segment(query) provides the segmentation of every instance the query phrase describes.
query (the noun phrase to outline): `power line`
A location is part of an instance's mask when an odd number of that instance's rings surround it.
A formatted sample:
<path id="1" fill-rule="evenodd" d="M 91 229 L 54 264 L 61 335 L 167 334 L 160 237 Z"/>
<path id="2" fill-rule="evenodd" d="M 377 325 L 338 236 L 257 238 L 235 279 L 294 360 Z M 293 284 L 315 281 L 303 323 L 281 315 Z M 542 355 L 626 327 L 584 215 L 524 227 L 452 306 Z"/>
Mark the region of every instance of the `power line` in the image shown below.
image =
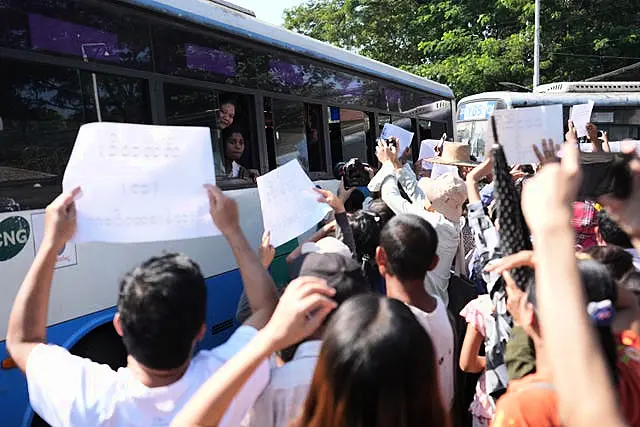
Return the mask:
<path id="1" fill-rule="evenodd" d="M 603 59 L 619 59 L 636 60 L 640 60 L 640 57 L 615 56 L 609 55 L 599 55 L 581 54 L 577 54 L 558 52 L 548 52 L 549 55 L 563 56 L 576 57 L 589 57 Z"/>

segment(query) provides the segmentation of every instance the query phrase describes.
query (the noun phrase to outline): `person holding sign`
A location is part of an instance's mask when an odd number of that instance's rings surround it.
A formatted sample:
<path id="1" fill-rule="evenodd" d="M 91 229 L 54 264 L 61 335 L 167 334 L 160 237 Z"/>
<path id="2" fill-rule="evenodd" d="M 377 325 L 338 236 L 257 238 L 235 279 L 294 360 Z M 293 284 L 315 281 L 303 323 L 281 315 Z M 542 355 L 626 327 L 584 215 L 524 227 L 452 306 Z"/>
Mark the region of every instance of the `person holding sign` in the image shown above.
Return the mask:
<path id="1" fill-rule="evenodd" d="M 427 220 L 435 228 L 438 238 L 438 246 L 437 253 L 439 261 L 436 267 L 427 273 L 425 280 L 425 287 L 429 293 L 440 298 L 447 306 L 449 299 L 447 290 L 451 273 L 451 266 L 457 252 L 460 239 L 460 218 L 462 214 L 462 206 L 467 198 L 466 186 L 457 174 L 445 173 L 436 179 L 424 178 L 418 182 L 410 167 L 403 167 L 393 146 L 379 143 L 376 153 L 382 166 L 374 180 L 382 183 L 381 189 L 382 199 L 397 215 L 404 214 L 415 214 Z M 399 184 L 412 202 L 408 201 L 400 194 Z"/>
<path id="2" fill-rule="evenodd" d="M 254 338 L 271 317 L 277 302 L 276 287 L 242 232 L 239 223 L 237 203 L 223 194 L 218 188 L 210 185 L 206 188 L 210 203 L 210 214 L 216 226 L 227 240 L 236 258 L 253 314 L 222 346 L 192 355 L 196 345 L 206 334 L 206 285 L 199 266 L 185 255 L 176 253 L 152 257 L 126 275 L 120 284 L 116 314 L 113 321 L 116 332 L 121 336 L 128 354 L 128 366 L 115 372 L 109 367 L 71 354 L 65 347 L 46 343 L 46 328 L 50 291 L 57 254 L 76 232 L 76 212 L 74 199 L 81 193 L 79 188 L 59 196 L 46 209 L 44 240 L 19 290 L 11 312 L 6 342 L 8 350 L 16 364 L 26 375 L 31 406 L 46 422 L 54 426 L 76 427 L 93 426 L 168 426 L 178 412 L 205 381 Z M 266 362 L 259 365 L 222 419 L 221 425 L 238 426 L 269 380 L 269 366 Z"/>

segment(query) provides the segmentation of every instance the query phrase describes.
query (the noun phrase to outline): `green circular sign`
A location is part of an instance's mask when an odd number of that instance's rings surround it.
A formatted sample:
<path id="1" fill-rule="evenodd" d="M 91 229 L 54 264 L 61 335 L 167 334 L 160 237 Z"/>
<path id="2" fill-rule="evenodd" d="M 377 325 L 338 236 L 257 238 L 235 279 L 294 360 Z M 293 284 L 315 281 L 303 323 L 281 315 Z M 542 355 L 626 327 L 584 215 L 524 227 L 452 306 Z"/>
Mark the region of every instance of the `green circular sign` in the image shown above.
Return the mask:
<path id="1" fill-rule="evenodd" d="M 30 236 L 30 227 L 29 223 L 25 218 L 18 216 L 13 216 L 5 219 L 0 222 L 0 261 L 5 261 L 10 259 L 17 255 L 24 247 L 28 241 Z"/>

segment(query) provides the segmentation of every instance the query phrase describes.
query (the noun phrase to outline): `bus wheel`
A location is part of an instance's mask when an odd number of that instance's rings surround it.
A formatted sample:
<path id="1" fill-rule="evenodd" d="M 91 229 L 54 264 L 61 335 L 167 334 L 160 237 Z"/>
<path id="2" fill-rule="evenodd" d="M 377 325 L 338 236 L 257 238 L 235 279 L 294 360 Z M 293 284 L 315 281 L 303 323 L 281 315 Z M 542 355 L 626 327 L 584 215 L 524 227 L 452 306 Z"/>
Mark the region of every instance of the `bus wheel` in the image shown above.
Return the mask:
<path id="1" fill-rule="evenodd" d="M 117 335 L 113 326 L 110 322 L 93 330 L 74 345 L 69 351 L 73 354 L 85 358 L 89 358 L 95 362 L 108 365 L 115 370 L 126 365 L 127 355 L 121 337 Z M 35 413 L 31 423 L 31 427 L 48 427 L 50 426 Z"/>

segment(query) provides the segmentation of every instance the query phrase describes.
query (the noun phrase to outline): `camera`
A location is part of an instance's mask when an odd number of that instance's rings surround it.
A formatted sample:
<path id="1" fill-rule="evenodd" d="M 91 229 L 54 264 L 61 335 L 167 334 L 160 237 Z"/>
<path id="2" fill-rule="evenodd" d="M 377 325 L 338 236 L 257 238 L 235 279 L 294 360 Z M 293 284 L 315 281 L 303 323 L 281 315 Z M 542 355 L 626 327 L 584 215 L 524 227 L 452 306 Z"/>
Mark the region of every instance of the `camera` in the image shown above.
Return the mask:
<path id="1" fill-rule="evenodd" d="M 633 158 L 633 154 L 628 154 L 604 152 L 597 152 L 595 153 L 581 153 L 582 180 L 578 196 L 580 200 L 595 200 L 599 197 L 606 194 L 610 194 L 619 199 L 625 199 L 630 196 L 632 189 L 632 175 L 630 163 Z"/>
<path id="2" fill-rule="evenodd" d="M 370 166 L 356 158 L 352 158 L 347 162 L 339 162 L 334 168 L 334 177 L 339 180 L 343 178 L 345 189 L 349 189 L 355 187 L 363 187 L 368 185 L 370 181 L 369 173 L 367 170 Z"/>
<path id="3" fill-rule="evenodd" d="M 398 145 L 397 140 L 389 138 L 383 138 L 382 141 L 388 146 L 392 146 L 398 149 Z"/>

